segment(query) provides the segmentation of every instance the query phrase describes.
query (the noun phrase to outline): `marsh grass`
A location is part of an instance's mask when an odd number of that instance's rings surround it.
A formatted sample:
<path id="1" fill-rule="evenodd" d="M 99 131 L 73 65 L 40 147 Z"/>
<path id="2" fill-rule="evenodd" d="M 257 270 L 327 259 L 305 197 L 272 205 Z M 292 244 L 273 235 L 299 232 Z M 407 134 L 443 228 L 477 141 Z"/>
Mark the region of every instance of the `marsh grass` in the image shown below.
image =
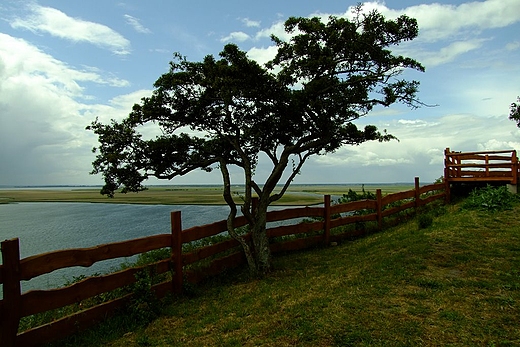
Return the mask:
<path id="1" fill-rule="evenodd" d="M 367 237 L 333 247 L 295 253 L 275 258 L 275 271 L 263 279 L 251 280 L 242 272 L 230 273 L 206 282 L 187 295 L 164 303 L 159 317 L 147 325 L 133 326 L 112 320 L 93 330 L 69 340 L 68 345 L 80 346 L 250 346 L 476 346 L 520 346 L 520 236 L 519 205 L 499 213 L 463 209 L 456 205 L 447 207 L 445 214 L 435 216 L 428 228 L 419 228 L 416 220 Z"/>
<path id="2" fill-rule="evenodd" d="M 158 186 L 138 193 L 116 194 L 114 198 L 109 198 L 100 194 L 99 188 L 65 189 L 36 189 L 0 190 L 0 203 L 33 202 L 86 202 L 109 203 L 158 204 L 189 204 L 212 205 L 225 205 L 221 186 L 178 186 L 166 187 Z M 276 202 L 277 205 L 309 205 L 323 203 L 323 195 L 329 194 L 334 195 L 340 195 L 348 189 L 359 191 L 363 188 L 359 185 L 326 185 L 320 186 L 295 184 L 290 187 L 281 200 Z M 410 185 L 384 185 L 374 186 L 370 188 L 381 187 L 384 194 L 388 193 L 413 189 Z M 239 187 L 233 196 L 237 203 L 241 202 Z"/>

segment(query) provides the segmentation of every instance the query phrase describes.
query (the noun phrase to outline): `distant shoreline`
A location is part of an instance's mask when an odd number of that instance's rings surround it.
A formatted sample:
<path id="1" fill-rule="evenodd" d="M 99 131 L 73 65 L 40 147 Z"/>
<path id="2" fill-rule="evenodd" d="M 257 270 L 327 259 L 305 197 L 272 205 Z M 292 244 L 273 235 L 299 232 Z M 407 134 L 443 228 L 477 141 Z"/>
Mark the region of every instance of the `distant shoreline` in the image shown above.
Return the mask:
<path id="1" fill-rule="evenodd" d="M 190 205 L 226 205 L 222 195 L 222 189 L 220 185 L 180 185 L 156 186 L 149 186 L 149 189 L 138 193 L 116 194 L 114 198 L 109 198 L 100 194 L 100 186 L 42 186 L 12 187 L 0 186 L 0 203 L 35 202 L 73 202 L 96 203 L 143 204 Z M 374 191 L 380 188 L 386 194 L 413 189 L 414 183 L 384 183 L 380 184 L 293 184 L 280 200 L 274 205 L 311 205 L 323 203 L 323 195 L 341 196 L 350 190 L 361 191 L 363 185 L 367 191 Z M 240 203 L 244 185 L 233 185 L 232 190 L 236 203 Z"/>
<path id="2" fill-rule="evenodd" d="M 0 185 L 0 190 L 23 189 L 73 189 L 77 188 L 94 189 L 101 189 L 103 185 L 84 185 L 78 184 L 80 185 Z M 392 186 L 413 185 L 413 182 L 395 182 L 393 183 L 304 183 L 292 184 L 291 187 L 306 186 L 372 186 Z M 184 187 L 205 188 L 210 188 L 221 187 L 223 184 L 158 184 L 156 185 L 148 185 L 147 188 L 180 188 Z M 244 187 L 244 184 L 235 184 L 232 186 Z M 278 184 L 280 188 L 283 184 Z M 429 184 L 430 182 L 425 183 Z"/>

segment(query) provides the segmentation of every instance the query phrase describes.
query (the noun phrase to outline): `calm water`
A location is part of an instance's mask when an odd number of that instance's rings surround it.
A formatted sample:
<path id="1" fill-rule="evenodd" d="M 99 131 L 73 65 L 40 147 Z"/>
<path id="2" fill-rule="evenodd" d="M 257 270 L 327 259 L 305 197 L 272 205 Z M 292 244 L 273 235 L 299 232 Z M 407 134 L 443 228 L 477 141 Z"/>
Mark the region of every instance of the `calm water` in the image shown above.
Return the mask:
<path id="1" fill-rule="evenodd" d="M 121 241 L 170 232 L 170 211 L 182 211 L 182 225 L 185 229 L 193 226 L 206 224 L 227 218 L 228 206 L 124 205 L 110 204 L 76 203 L 19 203 L 17 204 L 0 204 L 0 240 L 19 237 L 21 257 L 25 257 L 60 249 L 90 247 L 106 243 Z M 126 258 L 99 262 L 88 268 L 77 267 L 59 270 L 22 283 L 22 290 L 51 288 L 61 285 L 74 276 L 91 274 L 97 272 L 105 272 L 116 267 Z"/>

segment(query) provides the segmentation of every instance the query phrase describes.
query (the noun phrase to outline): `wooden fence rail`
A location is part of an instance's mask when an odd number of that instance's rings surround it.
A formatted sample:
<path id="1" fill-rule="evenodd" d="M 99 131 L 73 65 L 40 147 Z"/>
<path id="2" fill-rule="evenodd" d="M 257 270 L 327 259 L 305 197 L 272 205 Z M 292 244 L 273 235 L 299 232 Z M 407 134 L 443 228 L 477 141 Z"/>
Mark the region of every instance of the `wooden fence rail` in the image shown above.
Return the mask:
<path id="1" fill-rule="evenodd" d="M 151 289 L 160 298 L 170 293 L 181 293 L 184 280 L 196 283 L 209 276 L 220 273 L 226 269 L 245 264 L 246 260 L 236 240 L 230 239 L 183 253 L 183 245 L 228 231 L 226 220 L 182 230 L 181 213 L 176 211 L 171 213 L 171 233 L 91 247 L 56 251 L 20 259 L 19 242 L 18 238 L 1 242 L 2 262 L 0 269 L 0 283 L 3 287 L 3 298 L 0 302 L 0 347 L 33 346 L 57 340 L 86 328 L 106 318 L 131 300 L 131 294 L 100 304 L 41 326 L 20 332 L 19 327 L 21 318 L 74 304 L 110 291 L 130 285 L 137 281 L 136 274 L 151 269 L 158 274 L 171 272 L 171 279 L 155 285 Z M 268 235 L 273 241 L 271 247 L 272 253 L 301 249 L 366 234 L 366 229 L 362 227 L 332 234 L 330 229 L 358 223 L 373 222 L 380 231 L 383 226 L 383 218 L 395 217 L 402 211 L 409 210 L 413 212 L 432 201 L 446 198 L 445 183 L 420 186 L 416 177 L 414 190 L 382 196 L 380 188 L 376 192 L 376 199 L 358 201 L 331 206 L 330 196 L 325 195 L 323 207 L 302 207 L 268 212 L 267 221 L 272 222 L 305 218 L 311 218 L 310 222 L 268 228 Z M 90 277 L 62 288 L 46 290 L 32 290 L 22 294 L 20 282 L 63 268 L 75 266 L 87 267 L 99 261 L 135 255 L 162 248 L 171 248 L 170 257 L 147 266 L 130 268 L 109 274 Z M 189 266 L 203 260 L 212 260 L 204 267 L 199 269 Z M 245 217 L 237 217 L 235 227 L 247 225 Z M 363 210 L 363 214 L 355 213 Z"/>
<path id="2" fill-rule="evenodd" d="M 451 188 L 452 185 L 483 183 L 504 183 L 516 186 L 518 182 L 518 178 L 520 174 L 520 165 L 516 150 L 485 151 L 475 152 L 459 152 L 451 151 L 450 148 L 445 148 L 445 159 L 444 178 L 445 184 L 446 200 L 450 202 Z"/>
<path id="3" fill-rule="evenodd" d="M 487 182 L 506 182 L 515 185 L 517 184 L 520 166 L 517 155 L 516 150 L 489 151 L 473 152 L 454 152 L 447 148 L 445 149 L 445 180 L 449 182 L 474 182 L 478 181 Z"/>

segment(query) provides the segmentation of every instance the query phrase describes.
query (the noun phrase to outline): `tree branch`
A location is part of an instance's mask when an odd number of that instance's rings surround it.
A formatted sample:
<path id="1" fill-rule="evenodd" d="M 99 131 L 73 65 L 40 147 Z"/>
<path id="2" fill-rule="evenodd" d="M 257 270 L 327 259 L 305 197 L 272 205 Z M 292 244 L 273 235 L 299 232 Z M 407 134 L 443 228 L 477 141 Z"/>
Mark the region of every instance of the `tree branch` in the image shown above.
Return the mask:
<path id="1" fill-rule="evenodd" d="M 306 160 L 311 154 L 312 153 L 308 152 L 302 157 L 301 154 L 298 154 L 300 160 L 299 163 L 296 168 L 294 168 L 290 176 L 286 181 L 283 187 L 279 193 L 271 196 L 270 198 L 270 202 L 273 202 L 278 200 L 283 196 L 290 185 L 296 176 L 298 174 L 299 174 L 302 167 Z"/>

